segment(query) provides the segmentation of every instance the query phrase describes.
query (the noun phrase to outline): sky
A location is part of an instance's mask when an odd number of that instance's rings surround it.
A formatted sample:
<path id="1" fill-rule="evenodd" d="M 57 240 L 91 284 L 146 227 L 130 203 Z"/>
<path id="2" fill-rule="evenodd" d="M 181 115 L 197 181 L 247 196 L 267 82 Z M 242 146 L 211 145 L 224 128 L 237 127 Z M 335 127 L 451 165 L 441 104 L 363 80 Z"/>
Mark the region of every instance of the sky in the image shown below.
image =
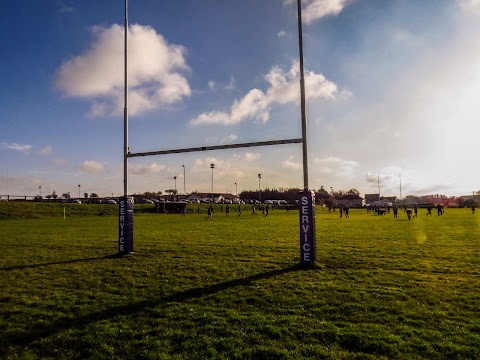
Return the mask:
<path id="1" fill-rule="evenodd" d="M 309 189 L 350 190 L 392 196 L 439 194 L 467 195 L 480 189 L 480 168 L 476 163 L 480 106 L 480 0 L 302 0 L 309 185 Z M 175 1 L 129 0 L 128 9 L 128 141 L 131 153 L 297 138 L 301 137 L 301 124 L 297 6 L 295 0 L 181 0 Z M 124 0 L 62 0 L 28 1 L 4 0 L 0 17 L 0 80 L 0 195 L 32 195 L 97 193 L 101 196 L 123 195 L 124 28 Z M 234 194 L 243 190 L 303 188 L 302 144 L 281 145 L 129 158 L 128 163 L 128 189 L 130 194 L 148 191 L 211 192 L 213 175 L 214 192 Z"/>

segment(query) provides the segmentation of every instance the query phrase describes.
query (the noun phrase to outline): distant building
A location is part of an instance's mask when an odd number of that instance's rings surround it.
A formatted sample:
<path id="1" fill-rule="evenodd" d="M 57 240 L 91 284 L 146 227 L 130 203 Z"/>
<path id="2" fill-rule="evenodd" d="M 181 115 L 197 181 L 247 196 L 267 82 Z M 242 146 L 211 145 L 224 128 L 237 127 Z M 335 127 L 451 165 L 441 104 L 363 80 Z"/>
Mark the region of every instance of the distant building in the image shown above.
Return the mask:
<path id="1" fill-rule="evenodd" d="M 238 197 L 232 194 L 228 193 L 229 194 L 223 194 L 224 200 L 230 200 L 232 202 L 237 199 L 238 199 Z"/>
<path id="2" fill-rule="evenodd" d="M 363 198 L 356 194 L 350 193 L 349 194 L 341 196 L 335 199 L 337 205 L 339 206 L 343 206 L 345 205 L 351 207 L 359 207 L 363 206 Z"/>
<path id="3" fill-rule="evenodd" d="M 201 202 L 204 197 L 200 194 L 196 193 L 193 193 L 189 195 L 184 199 L 190 202 Z"/>
<path id="4" fill-rule="evenodd" d="M 192 201 L 197 202 L 197 198 L 199 202 L 206 202 L 210 201 L 211 202 L 212 197 L 212 193 L 195 193 L 191 194 L 185 198 L 186 200 L 192 202 Z M 213 201 L 216 203 L 221 203 L 225 200 L 226 196 L 231 196 L 230 194 L 224 195 L 220 193 L 213 193 Z"/>
<path id="5" fill-rule="evenodd" d="M 379 196 L 379 194 L 366 194 L 365 197 L 365 204 L 368 205 L 384 207 L 388 206 L 392 206 L 396 201 L 396 196 Z"/>
<path id="6" fill-rule="evenodd" d="M 380 201 L 380 194 L 365 194 L 365 202 L 367 205 L 371 204 L 375 201 Z"/>

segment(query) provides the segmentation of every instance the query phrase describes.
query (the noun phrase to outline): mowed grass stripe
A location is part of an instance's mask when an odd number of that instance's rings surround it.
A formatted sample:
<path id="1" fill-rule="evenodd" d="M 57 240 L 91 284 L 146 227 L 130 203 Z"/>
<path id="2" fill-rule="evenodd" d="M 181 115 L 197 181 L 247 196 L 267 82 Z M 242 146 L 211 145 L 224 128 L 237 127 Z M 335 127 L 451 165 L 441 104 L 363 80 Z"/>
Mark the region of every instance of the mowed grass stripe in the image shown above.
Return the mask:
<path id="1" fill-rule="evenodd" d="M 228 217 L 216 210 L 212 220 L 205 221 L 206 214 L 170 215 L 141 213 L 135 214 L 135 255 L 116 258 L 118 219 L 114 216 L 84 216 L 0 221 L 4 238 L 0 256 L 1 290 L 0 354 L 6 358 L 253 358 L 317 359 L 322 358 L 478 358 L 480 346 L 479 246 L 480 218 L 464 209 L 448 209 L 444 216 L 427 216 L 420 210 L 418 218 L 409 221 L 401 211 L 395 220 L 392 214 L 378 216 L 352 209 L 350 219 L 339 218 L 339 214 L 318 208 L 317 213 L 317 264 L 312 268 L 299 268 L 299 228 L 297 211 L 272 210 L 267 218 L 244 211 L 240 217 L 235 211 Z"/>

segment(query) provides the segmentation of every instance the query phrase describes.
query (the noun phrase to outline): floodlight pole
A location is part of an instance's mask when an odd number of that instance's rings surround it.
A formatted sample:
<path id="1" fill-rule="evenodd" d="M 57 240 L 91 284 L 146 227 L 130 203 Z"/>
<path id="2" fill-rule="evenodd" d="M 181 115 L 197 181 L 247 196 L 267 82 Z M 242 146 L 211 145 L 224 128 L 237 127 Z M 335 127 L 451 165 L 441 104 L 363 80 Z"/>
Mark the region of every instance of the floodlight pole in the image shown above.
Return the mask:
<path id="1" fill-rule="evenodd" d="M 380 201 L 380 183 L 379 174 L 377 174 L 377 183 L 378 187 L 379 199 Z"/>
<path id="2" fill-rule="evenodd" d="M 183 175 L 184 191 L 184 195 L 186 195 L 186 189 L 185 182 L 186 184 L 185 175 L 185 165 L 182 165 L 183 169 Z"/>
<path id="3" fill-rule="evenodd" d="M 210 166 L 211 170 L 211 183 L 212 199 L 212 205 L 214 202 L 213 185 L 213 170 L 215 166 L 212 162 Z"/>
<path id="4" fill-rule="evenodd" d="M 259 203 L 261 203 L 261 187 L 260 182 L 261 178 L 261 174 L 259 172 L 258 176 L 259 182 Z"/>

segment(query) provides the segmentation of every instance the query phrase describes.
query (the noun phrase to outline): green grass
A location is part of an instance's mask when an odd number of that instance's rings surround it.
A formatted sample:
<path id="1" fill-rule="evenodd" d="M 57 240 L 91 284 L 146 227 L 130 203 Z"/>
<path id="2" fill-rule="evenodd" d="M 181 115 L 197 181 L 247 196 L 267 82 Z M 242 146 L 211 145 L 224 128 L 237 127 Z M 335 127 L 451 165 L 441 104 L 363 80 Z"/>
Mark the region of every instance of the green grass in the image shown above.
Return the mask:
<path id="1" fill-rule="evenodd" d="M 118 205 L 104 204 L 88 204 L 56 203 L 24 202 L 4 202 L 0 202 L 0 220 L 11 219 L 31 219 L 54 218 L 63 219 L 65 212 L 65 217 L 80 216 L 107 215 L 113 215 L 118 214 Z"/>
<path id="2" fill-rule="evenodd" d="M 72 213 L 63 220 L 63 205 L 60 216 L 46 212 L 37 219 L 19 219 L 19 215 L 3 216 L 9 220 L 0 221 L 2 236 L 0 260 L 0 358 L 155 359 L 334 359 L 339 358 L 384 359 L 476 359 L 480 357 L 480 216 L 471 214 L 467 209 L 447 209 L 446 215 L 428 217 L 420 209 L 419 218 L 409 221 L 401 211 L 399 217 L 368 215 L 362 210 L 352 210 L 350 220 L 338 218 L 338 213 L 317 211 L 317 262 L 314 267 L 300 268 L 298 211 L 271 211 L 269 217 L 253 216 L 246 209 L 240 218 L 234 211 L 229 218 L 216 211 L 212 221 L 205 221 L 206 214 L 170 215 L 142 213 L 141 207 L 135 216 L 135 252 L 133 256 L 117 257 L 117 216 L 98 216 L 86 205 L 87 213 Z M 0 212 L 7 212 L 1 203 Z"/>

